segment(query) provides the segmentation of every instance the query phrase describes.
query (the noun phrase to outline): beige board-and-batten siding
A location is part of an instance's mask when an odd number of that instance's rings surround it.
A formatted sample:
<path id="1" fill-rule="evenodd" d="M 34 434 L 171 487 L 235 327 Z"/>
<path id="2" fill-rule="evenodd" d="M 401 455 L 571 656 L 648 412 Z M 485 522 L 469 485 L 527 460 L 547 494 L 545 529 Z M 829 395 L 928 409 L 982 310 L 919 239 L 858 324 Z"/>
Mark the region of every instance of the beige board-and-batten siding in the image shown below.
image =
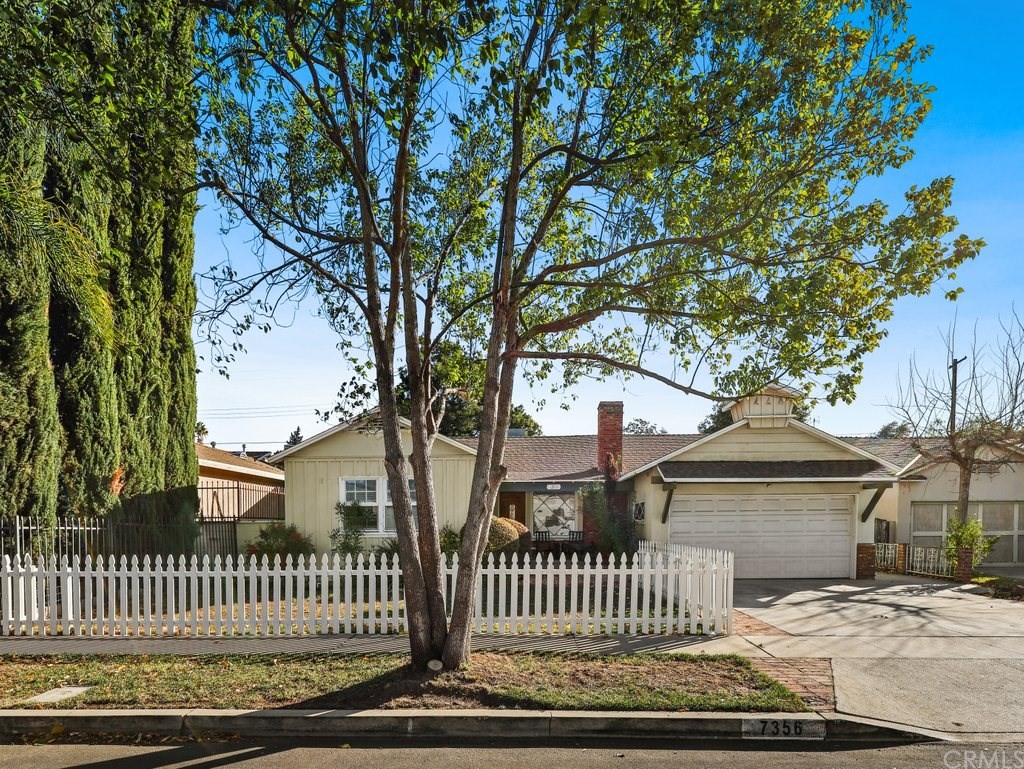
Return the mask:
<path id="1" fill-rule="evenodd" d="M 850 450 L 826 441 L 796 427 L 781 427 L 758 428 L 747 425 L 742 425 L 715 435 L 713 439 L 679 453 L 678 460 L 731 461 L 850 460 L 863 458 Z"/>
<path id="2" fill-rule="evenodd" d="M 383 442 L 379 433 L 364 433 L 352 430 L 335 433 L 285 458 L 285 500 L 286 522 L 294 524 L 304 534 L 312 537 L 317 553 L 330 552 L 329 532 L 338 526 L 335 508 L 339 500 L 339 478 L 384 478 L 386 474 L 383 458 Z M 432 455 L 433 478 L 440 526 L 449 525 L 458 530 L 464 525 L 468 506 L 474 460 L 474 455 L 458 447 L 438 440 L 434 443 Z M 368 548 L 386 536 L 366 536 Z M 408 432 L 402 431 L 408 445 Z"/>

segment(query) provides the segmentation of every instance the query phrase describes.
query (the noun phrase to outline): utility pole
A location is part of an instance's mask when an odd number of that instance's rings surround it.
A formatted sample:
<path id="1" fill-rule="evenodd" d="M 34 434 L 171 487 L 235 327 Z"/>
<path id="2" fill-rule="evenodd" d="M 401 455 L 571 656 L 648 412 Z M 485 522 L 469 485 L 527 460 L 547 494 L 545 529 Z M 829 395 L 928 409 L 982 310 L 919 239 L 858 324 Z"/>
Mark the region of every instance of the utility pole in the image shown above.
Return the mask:
<path id="1" fill-rule="evenodd" d="M 958 365 L 966 360 L 966 356 L 957 360 L 954 353 L 949 369 L 952 371 L 951 378 L 950 413 L 948 427 L 949 434 L 954 434 L 956 430 L 956 416 L 957 400 L 958 378 Z"/>

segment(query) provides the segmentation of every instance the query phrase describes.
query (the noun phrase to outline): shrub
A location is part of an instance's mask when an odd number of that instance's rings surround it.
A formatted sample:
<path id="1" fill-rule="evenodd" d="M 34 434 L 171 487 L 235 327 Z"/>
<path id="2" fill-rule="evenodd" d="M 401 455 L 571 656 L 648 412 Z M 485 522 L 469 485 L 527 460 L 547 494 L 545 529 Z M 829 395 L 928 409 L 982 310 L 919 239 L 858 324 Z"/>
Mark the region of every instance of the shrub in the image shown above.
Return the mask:
<path id="1" fill-rule="evenodd" d="M 350 555 L 354 557 L 365 551 L 363 526 L 367 518 L 367 510 L 356 504 L 344 504 L 340 502 L 335 506 L 335 513 L 339 520 L 339 526 L 329 532 L 329 537 L 333 551 L 343 557 Z"/>
<path id="2" fill-rule="evenodd" d="M 519 532 L 512 524 L 509 519 L 491 516 L 487 543 L 484 552 L 485 558 L 488 553 L 494 553 L 496 557 L 500 553 L 512 554 L 518 552 L 519 544 Z M 465 526 L 459 532 L 460 542 L 465 530 Z"/>
<path id="3" fill-rule="evenodd" d="M 993 544 L 998 540 L 999 536 L 991 537 L 984 536 L 981 522 L 975 518 L 970 518 L 962 524 L 956 515 L 949 519 L 946 537 L 943 547 L 947 561 L 955 565 L 958 559 L 958 553 L 960 549 L 971 549 L 973 553 L 973 560 L 972 567 L 976 567 L 989 553 Z"/>
<path id="4" fill-rule="evenodd" d="M 520 533 L 510 520 L 505 518 L 491 517 L 487 547 L 484 553 L 494 553 L 496 558 L 501 552 L 509 555 L 518 552 Z"/>
<path id="5" fill-rule="evenodd" d="M 610 509 L 608 497 L 602 484 L 592 484 L 581 491 L 582 511 L 594 521 L 598 537 L 598 547 L 601 552 L 619 555 L 633 552 L 636 548 L 634 523 L 632 517 L 615 513 Z"/>
<path id="6" fill-rule="evenodd" d="M 314 548 L 311 537 L 303 535 L 294 524 L 274 523 L 261 529 L 257 538 L 246 545 L 246 555 L 255 556 L 262 560 L 262 556 L 266 555 L 272 560 L 278 557 L 283 561 L 289 554 L 294 558 L 300 555 L 308 556 L 313 554 Z"/>
<path id="7" fill-rule="evenodd" d="M 439 533 L 440 545 L 442 553 L 446 556 L 451 556 L 458 552 L 461 540 L 460 533 L 449 525 L 445 525 Z"/>
<path id="8" fill-rule="evenodd" d="M 390 565 L 394 556 L 399 555 L 399 542 L 397 538 L 390 538 L 381 542 L 373 547 L 373 553 L 378 556 L 386 558 L 386 562 Z"/>
<path id="9" fill-rule="evenodd" d="M 529 528 L 520 522 L 513 519 L 503 519 L 509 521 L 518 533 L 518 553 L 526 553 L 530 551 L 532 544 L 532 537 Z"/>

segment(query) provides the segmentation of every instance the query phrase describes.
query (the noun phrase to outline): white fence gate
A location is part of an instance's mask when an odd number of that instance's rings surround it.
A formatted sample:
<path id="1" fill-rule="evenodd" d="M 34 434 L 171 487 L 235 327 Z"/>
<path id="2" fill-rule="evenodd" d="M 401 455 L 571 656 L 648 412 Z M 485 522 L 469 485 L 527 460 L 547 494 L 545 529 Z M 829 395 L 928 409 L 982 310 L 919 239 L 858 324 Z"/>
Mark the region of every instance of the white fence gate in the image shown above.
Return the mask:
<path id="1" fill-rule="evenodd" d="M 927 576 L 952 577 L 954 572 L 954 565 L 948 561 L 942 548 L 914 546 L 907 546 L 906 565 L 906 573 Z"/>
<path id="2" fill-rule="evenodd" d="M 5 635 L 164 636 L 305 635 L 331 633 L 399 633 L 408 631 L 398 557 L 357 556 L 278 560 L 249 558 L 107 559 L 4 557 L 0 561 L 0 634 Z M 694 548 L 683 554 L 645 549 L 637 555 L 606 559 L 592 556 L 488 557 L 478 573 L 474 631 L 493 634 L 722 634 L 731 631 L 732 576 L 731 553 Z M 459 566 L 456 558 L 445 570 L 449 607 Z"/>
<path id="3" fill-rule="evenodd" d="M 686 590 L 675 590 L 675 599 L 680 605 L 680 611 L 687 613 L 695 610 L 699 613 L 710 607 L 716 617 L 722 617 L 724 633 L 732 633 L 732 623 L 734 575 L 734 555 L 731 551 L 702 547 L 671 544 L 642 540 L 638 544 L 638 554 L 663 559 L 668 572 L 686 576 Z"/>

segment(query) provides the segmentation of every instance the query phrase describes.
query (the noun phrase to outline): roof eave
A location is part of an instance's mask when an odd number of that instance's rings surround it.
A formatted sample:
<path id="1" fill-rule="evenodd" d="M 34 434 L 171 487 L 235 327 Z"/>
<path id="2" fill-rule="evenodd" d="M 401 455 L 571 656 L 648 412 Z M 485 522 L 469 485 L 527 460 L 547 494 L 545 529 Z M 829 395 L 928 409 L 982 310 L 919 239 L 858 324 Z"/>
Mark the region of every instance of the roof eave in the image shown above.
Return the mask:
<path id="1" fill-rule="evenodd" d="M 226 471 L 255 476 L 263 478 L 270 478 L 284 482 L 284 473 L 273 468 L 267 470 L 224 462 L 200 458 L 198 462 L 199 467 Z"/>
<path id="2" fill-rule="evenodd" d="M 339 432 L 343 432 L 358 427 L 368 421 L 380 410 L 377 406 L 354 418 L 331 427 L 293 446 L 276 453 L 266 459 L 266 464 L 277 464 L 293 454 L 327 438 Z M 443 443 L 457 448 L 473 456 L 477 453 L 475 448 L 438 433 L 434 438 Z M 409 420 L 403 417 L 398 418 L 400 426 L 408 428 L 412 424 Z"/>
<path id="3" fill-rule="evenodd" d="M 766 477 L 744 478 L 712 477 L 667 477 L 662 474 L 663 482 L 668 483 L 806 483 L 895 483 L 902 479 L 895 477 L 860 476 L 854 477 Z"/>

